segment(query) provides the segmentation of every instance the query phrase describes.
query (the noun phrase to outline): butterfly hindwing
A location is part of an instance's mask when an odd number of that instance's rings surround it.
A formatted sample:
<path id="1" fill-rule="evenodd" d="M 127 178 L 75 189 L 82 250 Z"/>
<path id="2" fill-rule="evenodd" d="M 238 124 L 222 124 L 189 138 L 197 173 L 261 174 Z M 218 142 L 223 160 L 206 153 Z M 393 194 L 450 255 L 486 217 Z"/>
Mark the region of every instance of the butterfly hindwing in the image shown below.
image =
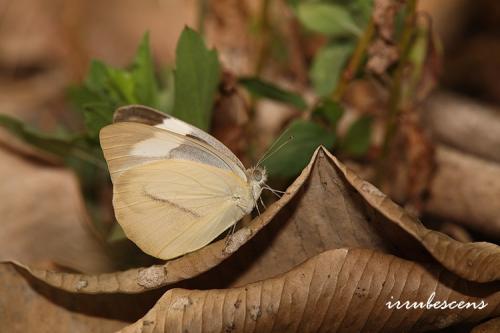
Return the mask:
<path id="1" fill-rule="evenodd" d="M 197 162 L 175 160 L 162 160 L 134 167 L 124 172 L 115 180 L 113 202 L 117 219 L 123 228 L 127 236 L 148 254 L 164 259 L 170 259 L 203 247 L 253 209 L 254 201 L 247 183 L 230 171 Z"/>

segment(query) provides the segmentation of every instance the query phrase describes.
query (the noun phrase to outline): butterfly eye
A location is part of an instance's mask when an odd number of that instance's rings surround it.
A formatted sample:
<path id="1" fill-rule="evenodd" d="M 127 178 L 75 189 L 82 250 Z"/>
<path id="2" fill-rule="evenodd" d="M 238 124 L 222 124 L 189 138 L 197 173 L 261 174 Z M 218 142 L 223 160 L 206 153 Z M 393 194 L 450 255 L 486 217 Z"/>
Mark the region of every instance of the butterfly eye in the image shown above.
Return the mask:
<path id="1" fill-rule="evenodd" d="M 260 182 L 262 179 L 262 174 L 261 170 L 257 169 L 256 168 L 253 172 L 253 179 L 258 182 Z"/>

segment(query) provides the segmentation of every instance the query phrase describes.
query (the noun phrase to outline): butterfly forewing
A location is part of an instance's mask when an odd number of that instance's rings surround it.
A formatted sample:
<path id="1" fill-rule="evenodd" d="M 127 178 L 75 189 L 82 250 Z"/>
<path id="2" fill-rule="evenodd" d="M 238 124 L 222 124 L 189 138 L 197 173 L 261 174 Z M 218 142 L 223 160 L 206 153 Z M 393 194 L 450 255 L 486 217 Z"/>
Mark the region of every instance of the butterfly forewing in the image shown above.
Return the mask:
<path id="1" fill-rule="evenodd" d="M 119 108 L 115 113 L 113 120 L 115 123 L 122 122 L 136 122 L 145 124 L 173 132 L 185 136 L 203 143 L 211 147 L 238 166 L 242 171 L 246 171 L 240 160 L 221 142 L 209 134 L 185 122 L 164 113 L 151 108 L 140 105 L 130 105 Z"/>
<path id="2" fill-rule="evenodd" d="M 213 166 L 219 168 L 229 170 L 233 172 L 246 181 L 245 172 L 231 160 L 219 153 L 213 148 L 203 143 L 182 135 L 169 131 L 146 125 L 139 123 L 123 122 L 110 125 L 103 128 L 100 133 L 100 140 L 104 155 L 108 165 L 113 183 L 117 176 L 123 172 L 136 166 L 160 160 L 175 159 L 190 160 Z"/>

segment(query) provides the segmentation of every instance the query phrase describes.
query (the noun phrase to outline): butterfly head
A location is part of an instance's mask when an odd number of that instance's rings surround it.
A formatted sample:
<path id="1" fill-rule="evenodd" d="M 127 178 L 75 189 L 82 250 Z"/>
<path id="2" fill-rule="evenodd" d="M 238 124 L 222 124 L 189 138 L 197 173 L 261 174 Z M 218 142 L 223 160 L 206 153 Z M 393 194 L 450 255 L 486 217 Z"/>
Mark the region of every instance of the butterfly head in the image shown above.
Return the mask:
<path id="1" fill-rule="evenodd" d="M 267 173 L 264 167 L 260 166 L 256 166 L 247 170 L 247 175 L 249 183 L 251 187 L 253 196 L 256 201 L 260 196 L 262 191 L 262 188 L 265 183 L 267 179 Z"/>

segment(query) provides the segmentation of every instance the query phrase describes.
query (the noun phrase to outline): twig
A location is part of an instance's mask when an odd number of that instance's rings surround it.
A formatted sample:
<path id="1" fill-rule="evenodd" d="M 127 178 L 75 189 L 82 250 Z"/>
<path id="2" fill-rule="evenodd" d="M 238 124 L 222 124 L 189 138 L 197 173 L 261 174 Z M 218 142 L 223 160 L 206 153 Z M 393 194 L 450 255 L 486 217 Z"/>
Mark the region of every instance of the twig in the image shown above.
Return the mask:
<path id="1" fill-rule="evenodd" d="M 271 25 L 269 21 L 269 11 L 270 5 L 272 0 L 263 0 L 262 5 L 257 22 L 258 22 L 258 26 L 257 30 L 260 38 L 260 44 L 258 53 L 256 58 L 256 62 L 255 73 L 257 77 L 261 73 L 267 57 L 268 52 L 269 48 L 269 33 L 271 29 Z"/>
<path id="2" fill-rule="evenodd" d="M 200 34 L 200 35 L 204 35 L 205 21 L 208 9 L 208 7 L 207 0 L 198 0 L 198 14 L 197 29 Z"/>
<path id="3" fill-rule="evenodd" d="M 411 47 L 411 43 L 414 33 L 415 21 L 417 4 L 417 0 L 408 0 L 407 5 L 407 12 L 405 18 L 405 25 L 400 42 L 398 47 L 400 56 L 397 68 L 396 68 L 390 91 L 389 106 L 389 113 L 386 125 L 386 131 L 382 147 L 377 174 L 377 182 L 380 181 L 383 173 L 386 160 L 392 140 L 396 132 L 398 120 L 398 117 L 401 111 L 400 105 L 401 97 L 401 87 L 404 75 L 404 71 L 406 66 L 409 53 Z"/>
<path id="4" fill-rule="evenodd" d="M 263 69 L 268 52 L 269 40 L 269 34 L 271 29 L 271 25 L 269 21 L 269 9 L 272 0 L 263 0 L 257 20 L 257 32 L 260 39 L 260 43 L 256 57 L 255 68 L 254 72 L 256 77 L 259 77 Z M 255 148 L 257 145 L 255 131 L 256 105 L 257 99 L 251 95 L 249 105 L 248 116 L 249 118 L 245 130 L 247 137 L 251 138 L 247 150 L 247 155 L 251 161 L 255 161 Z"/>
<path id="5" fill-rule="evenodd" d="M 343 72 L 341 76 L 340 81 L 332 94 L 332 99 L 335 101 L 340 101 L 349 83 L 355 76 L 360 66 L 365 55 L 367 49 L 369 45 L 374 34 L 375 28 L 373 18 L 370 19 L 362 35 L 360 36 L 353 54 L 346 68 Z"/>

